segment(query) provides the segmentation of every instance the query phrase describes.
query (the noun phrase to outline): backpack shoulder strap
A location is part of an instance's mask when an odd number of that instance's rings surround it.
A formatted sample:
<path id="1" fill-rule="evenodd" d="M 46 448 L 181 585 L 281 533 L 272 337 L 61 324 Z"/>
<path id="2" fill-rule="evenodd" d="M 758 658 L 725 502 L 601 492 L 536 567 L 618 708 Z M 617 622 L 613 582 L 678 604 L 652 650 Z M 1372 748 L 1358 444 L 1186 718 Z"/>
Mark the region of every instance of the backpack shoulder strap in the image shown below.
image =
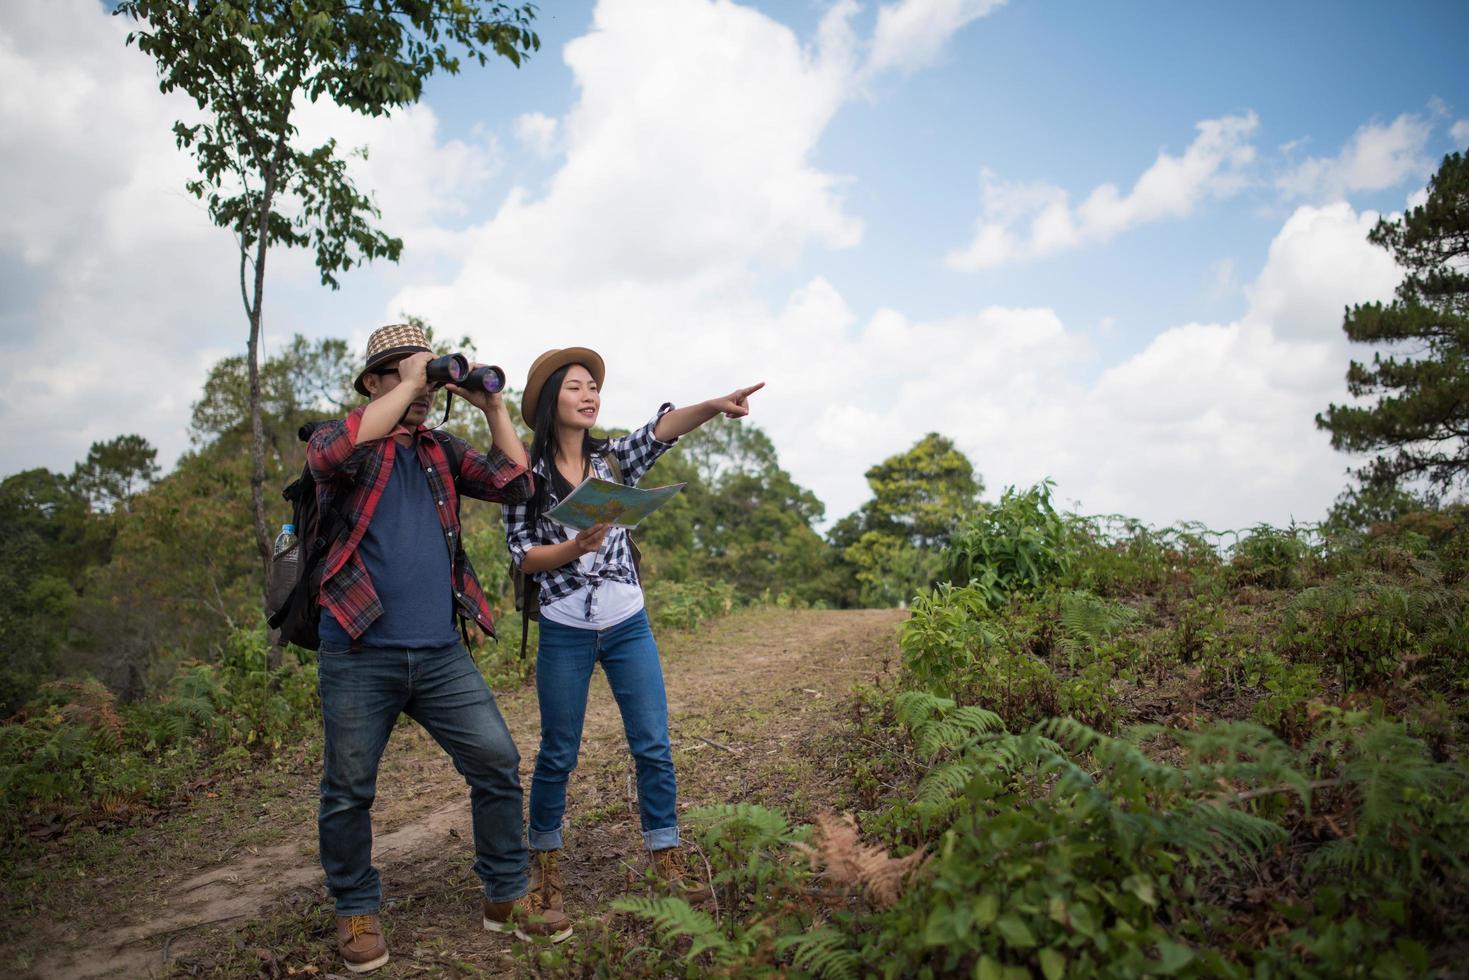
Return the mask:
<path id="1" fill-rule="evenodd" d="M 622 475 L 621 467 L 615 452 L 609 448 L 602 455 L 603 460 L 605 461 L 614 477 L 615 482 L 620 484 L 624 482 Z"/>
<path id="2" fill-rule="evenodd" d="M 451 477 L 456 481 L 460 478 L 463 460 L 453 437 L 446 433 L 434 431 L 434 439 L 439 442 L 445 453 L 448 461 Z"/>

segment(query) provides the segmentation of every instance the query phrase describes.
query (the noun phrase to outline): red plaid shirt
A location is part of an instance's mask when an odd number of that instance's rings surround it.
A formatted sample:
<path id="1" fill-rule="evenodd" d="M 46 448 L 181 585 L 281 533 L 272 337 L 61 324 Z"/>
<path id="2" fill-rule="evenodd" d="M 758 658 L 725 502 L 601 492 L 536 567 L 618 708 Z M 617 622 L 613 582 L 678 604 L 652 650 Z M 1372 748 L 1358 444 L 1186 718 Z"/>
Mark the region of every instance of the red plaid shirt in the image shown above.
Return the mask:
<path id="1" fill-rule="evenodd" d="M 348 522 L 348 537 L 333 544 L 324 561 L 319 602 L 355 640 L 383 613 L 383 607 L 357 549 L 391 475 L 396 452 L 405 449 L 392 436 L 355 445 L 364 405 L 343 419 L 323 424 L 313 434 L 307 446 L 307 463 L 315 479 L 320 512 L 335 505 Z M 493 619 L 486 599 L 462 545 L 457 504 L 458 492 L 482 500 L 507 503 L 529 500 L 533 487 L 531 474 L 493 446 L 487 455 L 451 434 L 461 460 L 457 489 L 444 449 L 432 431 L 420 425 L 413 433 L 414 445 L 436 503 L 436 511 L 453 554 L 452 573 L 456 610 L 493 636 Z"/>

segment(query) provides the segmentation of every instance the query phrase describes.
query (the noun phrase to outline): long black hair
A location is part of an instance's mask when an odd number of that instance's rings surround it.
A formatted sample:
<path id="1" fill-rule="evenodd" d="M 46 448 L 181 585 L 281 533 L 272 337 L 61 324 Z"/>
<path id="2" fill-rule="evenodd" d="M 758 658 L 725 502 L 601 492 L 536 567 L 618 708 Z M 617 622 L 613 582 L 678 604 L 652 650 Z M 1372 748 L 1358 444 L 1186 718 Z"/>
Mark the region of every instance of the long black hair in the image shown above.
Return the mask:
<path id="1" fill-rule="evenodd" d="M 529 460 L 531 469 L 535 471 L 537 460 L 544 464 L 545 477 L 535 479 L 535 489 L 532 497 L 530 511 L 532 530 L 538 528 L 540 515 L 548 507 L 552 486 L 557 477 L 556 455 L 559 444 L 559 424 L 556 411 L 560 390 L 571 365 L 566 365 L 553 372 L 542 386 L 535 408 L 534 433 Z M 608 440 L 593 437 L 589 429 L 583 435 L 582 460 L 584 469 L 588 467 L 593 456 L 606 452 Z"/>

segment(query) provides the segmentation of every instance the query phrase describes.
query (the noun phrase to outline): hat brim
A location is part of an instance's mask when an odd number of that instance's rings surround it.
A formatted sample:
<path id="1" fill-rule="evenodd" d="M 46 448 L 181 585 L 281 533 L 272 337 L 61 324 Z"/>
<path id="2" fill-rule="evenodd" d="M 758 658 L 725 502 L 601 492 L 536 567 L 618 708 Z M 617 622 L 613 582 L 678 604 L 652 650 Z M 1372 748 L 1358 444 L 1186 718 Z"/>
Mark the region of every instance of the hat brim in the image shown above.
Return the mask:
<path id="1" fill-rule="evenodd" d="M 416 345 L 391 348 L 381 351 L 369 358 L 363 370 L 355 379 L 353 385 L 355 390 L 366 398 L 371 396 L 364 383 L 365 376 L 388 363 L 393 363 L 412 353 L 427 352 L 431 353 L 430 348 Z"/>
<path id="2" fill-rule="evenodd" d="M 569 347 L 545 353 L 533 364 L 528 376 L 522 399 L 521 410 L 522 420 L 528 429 L 534 430 L 536 408 L 546 381 L 558 370 L 573 364 L 581 364 L 588 370 L 599 389 L 604 385 L 605 367 L 602 357 L 596 352 L 586 347 Z"/>

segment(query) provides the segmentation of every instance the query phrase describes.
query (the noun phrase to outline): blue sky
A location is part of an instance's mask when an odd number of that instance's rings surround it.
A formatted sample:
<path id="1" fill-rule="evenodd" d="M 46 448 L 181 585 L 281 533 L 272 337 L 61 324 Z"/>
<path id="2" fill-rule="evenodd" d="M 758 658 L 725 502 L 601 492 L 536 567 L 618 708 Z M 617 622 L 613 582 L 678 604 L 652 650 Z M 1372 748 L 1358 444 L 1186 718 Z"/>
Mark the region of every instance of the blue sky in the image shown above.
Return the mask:
<path id="1" fill-rule="evenodd" d="M 1465 4 L 1115 4 L 974 0 L 737 4 L 690 0 L 605 0 L 544 6 L 536 23 L 544 48 L 521 70 L 499 63 L 432 80 L 420 107 L 375 123 L 318 106 L 304 116 L 303 135 L 373 148 L 359 174 L 407 245 L 403 263 L 354 271 L 336 293 L 318 287 L 304 255 L 278 255 L 269 266 L 268 342 L 299 332 L 361 341 L 404 309 L 474 340 L 516 377 L 542 348 L 580 342 L 599 347 L 610 362 L 605 421 L 634 425 L 665 398 L 686 402 L 764 378 L 752 420 L 769 430 L 787 466 L 840 516 L 863 499 L 862 469 L 933 429 L 955 437 L 992 488 L 1054 476 L 1063 499 L 1160 523 L 1199 518 L 1217 526 L 1318 519 L 1344 482 L 1344 466 L 1309 419 L 1343 392 L 1342 306 L 1389 296 L 1397 274 L 1362 238 L 1377 214 L 1402 210 L 1445 153 L 1469 145 L 1469 81 L 1459 49 L 1469 27 Z M 0 343 L 8 355 L 0 468 L 70 467 L 93 440 L 140 431 L 170 463 L 187 444 L 188 407 L 211 360 L 244 347 L 230 243 L 180 191 L 189 163 L 173 150 L 167 126 L 189 106 L 157 94 L 151 67 L 92 0 L 24 1 L 0 29 L 0 184 L 12 198 L 0 225 Z M 20 367 L 61 357 L 97 372 L 130 357 L 142 373 L 94 391 Z"/>

